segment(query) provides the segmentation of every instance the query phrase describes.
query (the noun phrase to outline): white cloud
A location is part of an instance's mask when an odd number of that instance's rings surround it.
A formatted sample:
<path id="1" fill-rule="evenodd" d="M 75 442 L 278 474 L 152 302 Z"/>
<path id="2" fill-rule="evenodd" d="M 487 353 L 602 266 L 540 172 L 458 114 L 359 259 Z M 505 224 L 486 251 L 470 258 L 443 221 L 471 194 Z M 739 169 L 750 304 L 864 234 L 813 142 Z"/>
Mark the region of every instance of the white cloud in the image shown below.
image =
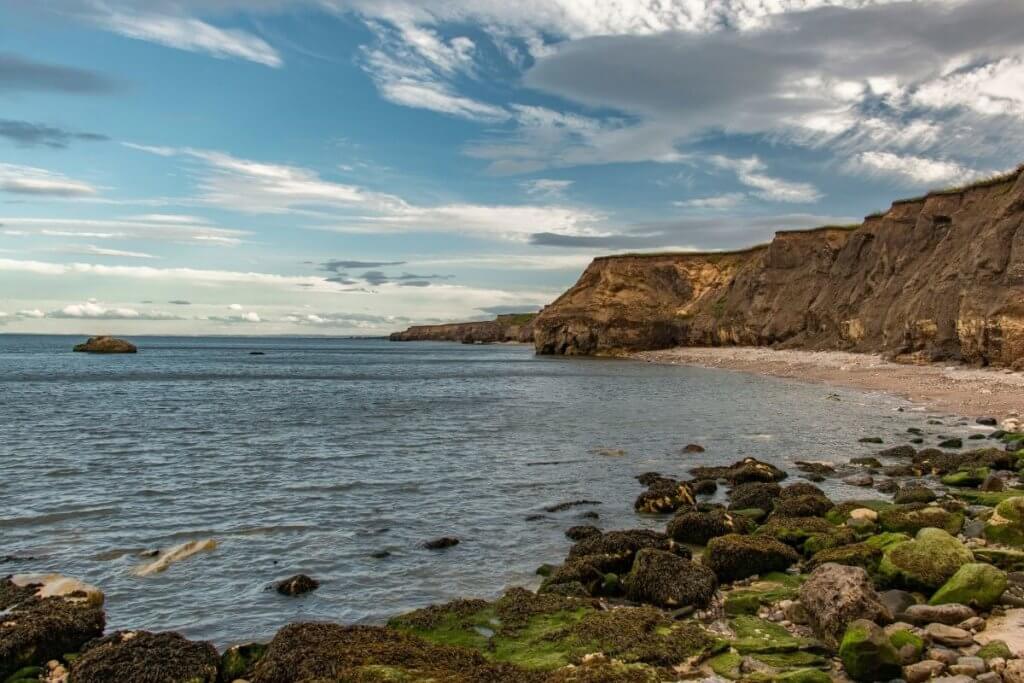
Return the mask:
<path id="1" fill-rule="evenodd" d="M 83 181 L 73 179 L 61 174 L 34 167 L 0 163 L 0 191 L 17 194 L 72 198 L 95 195 L 98 191 L 95 187 Z"/>
<path id="2" fill-rule="evenodd" d="M 851 159 L 845 166 L 845 170 L 852 173 L 901 180 L 916 185 L 932 186 L 967 182 L 975 179 L 984 174 L 951 161 L 904 155 L 904 156 L 886 152 L 864 152 Z"/>
<path id="3" fill-rule="evenodd" d="M 241 316 L 244 321 L 249 322 L 256 323 L 261 322 L 260 316 L 256 312 L 250 311 L 245 313 Z"/>
<path id="4" fill-rule="evenodd" d="M 148 259 L 152 259 L 157 258 L 153 255 L 142 252 L 105 248 L 94 245 L 86 245 L 78 247 L 70 247 L 64 250 L 67 251 L 91 255 L 131 258 Z"/>
<path id="5" fill-rule="evenodd" d="M 738 206 L 746 199 L 746 194 L 739 192 L 735 192 L 715 196 L 703 197 L 680 201 L 672 202 L 675 206 L 683 208 L 703 209 L 710 210 L 723 210 L 732 209 Z"/>
<path id="6" fill-rule="evenodd" d="M 45 317 L 45 313 L 39 309 L 25 309 L 17 312 L 17 316 L 22 318 L 35 319 L 40 319 Z"/>
<path id="7" fill-rule="evenodd" d="M 59 309 L 48 313 L 46 317 L 55 318 L 130 320 L 168 320 L 177 319 L 177 316 L 156 312 L 141 313 L 137 310 L 125 307 L 108 307 L 94 300 L 82 303 L 69 304 Z"/>
<path id="8" fill-rule="evenodd" d="M 218 246 L 234 246 L 240 244 L 247 232 L 222 228 L 202 223 L 179 223 L 141 219 L 79 219 L 0 216 L 0 222 L 8 233 L 91 239 L 134 239 L 152 241 L 180 242 Z"/>
<path id="9" fill-rule="evenodd" d="M 284 63 L 277 51 L 262 39 L 240 30 L 222 29 L 195 18 L 160 14 L 111 12 L 96 14 L 95 21 L 106 29 L 125 36 L 188 51 L 205 53 L 218 58 L 236 58 L 250 61 L 272 67 L 279 67 Z"/>
<path id="10" fill-rule="evenodd" d="M 822 195 L 812 184 L 782 180 L 765 174 L 766 166 L 757 156 L 737 159 L 716 155 L 708 159 L 716 167 L 734 172 L 738 180 L 743 184 L 756 189 L 755 195 L 767 201 L 794 203 L 812 203 L 818 201 Z"/>
<path id="11" fill-rule="evenodd" d="M 243 306 L 239 304 L 236 303 L 228 305 L 228 309 L 234 311 L 241 311 L 243 310 Z"/>

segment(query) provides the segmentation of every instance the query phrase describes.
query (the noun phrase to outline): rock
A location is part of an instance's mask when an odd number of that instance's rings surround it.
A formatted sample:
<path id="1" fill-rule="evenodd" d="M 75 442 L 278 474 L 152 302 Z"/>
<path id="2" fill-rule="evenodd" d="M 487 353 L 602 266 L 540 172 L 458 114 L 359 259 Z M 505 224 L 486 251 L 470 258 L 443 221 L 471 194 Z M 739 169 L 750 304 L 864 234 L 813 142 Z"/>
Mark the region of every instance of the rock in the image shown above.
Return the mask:
<path id="1" fill-rule="evenodd" d="M 868 508 L 857 508 L 849 512 L 849 520 L 864 520 L 874 523 L 878 518 L 878 513 L 875 511 Z"/>
<path id="2" fill-rule="evenodd" d="M 966 488 L 976 488 L 990 476 L 990 470 L 986 467 L 978 467 L 976 468 L 965 468 L 944 476 L 940 480 L 946 486 Z"/>
<path id="3" fill-rule="evenodd" d="M 601 505 L 601 501 L 582 499 L 576 500 L 566 501 L 544 507 L 544 511 L 550 513 L 555 513 L 564 511 L 576 507 L 584 506 Z M 654 482 L 662 478 L 656 475 Z"/>
<path id="4" fill-rule="evenodd" d="M 978 683 L 1003 683 L 1002 677 L 999 673 L 993 672 L 987 672 L 978 675 L 974 680 Z"/>
<path id="5" fill-rule="evenodd" d="M 848 675 L 856 681 L 881 681 L 899 677 L 902 672 L 897 651 L 879 626 L 868 620 L 857 620 L 850 624 L 843 637 L 839 649 L 839 656 Z"/>
<path id="6" fill-rule="evenodd" d="M 668 552 L 652 549 L 643 549 L 637 553 L 631 570 L 622 581 L 626 596 L 631 600 L 664 608 L 674 608 L 691 605 L 703 608 L 709 604 L 715 593 L 718 583 L 714 572 L 702 565 Z"/>
<path id="7" fill-rule="evenodd" d="M 889 494 L 893 494 L 898 490 L 899 486 L 898 482 L 892 478 L 876 482 L 874 489 L 880 492 Z"/>
<path id="8" fill-rule="evenodd" d="M 940 442 L 938 445 L 939 448 L 962 448 L 963 444 L 962 439 L 958 438 L 949 438 Z"/>
<path id="9" fill-rule="evenodd" d="M 1024 497 L 1012 497 L 1004 500 L 997 505 L 994 512 L 987 522 L 984 535 L 988 540 L 1009 545 L 1024 545 Z"/>
<path id="10" fill-rule="evenodd" d="M 1007 587 L 1007 578 L 1004 572 L 988 564 L 978 563 L 969 563 L 960 567 L 957 571 L 933 596 L 930 601 L 930 605 L 940 605 L 950 603 L 966 604 L 983 609 L 987 609 L 996 603 Z"/>
<path id="11" fill-rule="evenodd" d="M 843 542 L 848 543 L 855 541 L 855 536 L 850 530 L 835 526 L 820 517 L 785 517 L 773 515 L 760 527 L 756 530 L 755 534 L 771 536 L 794 547 L 801 547 L 808 541 L 815 537 L 821 538 L 835 535 L 844 534 Z M 819 543 L 817 547 L 810 551 L 831 547 L 838 544 Z"/>
<path id="12" fill-rule="evenodd" d="M 903 667 L 903 677 L 906 683 L 921 683 L 942 673 L 945 667 L 944 663 L 933 660 L 925 660 L 920 662 Z"/>
<path id="13" fill-rule="evenodd" d="M 75 345 L 72 351 L 81 352 L 103 354 L 128 353 L 137 353 L 137 347 L 129 342 L 125 340 L 107 336 L 97 336 L 95 337 L 90 337 L 86 342 Z"/>
<path id="14" fill-rule="evenodd" d="M 963 525 L 964 515 L 960 512 L 950 512 L 938 506 L 921 504 L 898 505 L 879 512 L 879 523 L 884 530 L 894 532 L 915 533 L 922 529 L 930 527 L 943 529 L 950 534 L 958 534 Z"/>
<path id="15" fill-rule="evenodd" d="M 913 589 L 935 590 L 951 578 L 961 566 L 973 561 L 973 554 L 959 541 L 941 529 L 925 528 L 918 532 L 914 540 L 897 543 L 886 548 L 879 566 L 879 571 L 882 575 L 906 588 Z"/>
<path id="16" fill-rule="evenodd" d="M 925 643 L 923 637 L 917 633 L 913 627 L 908 624 L 898 623 L 885 628 L 885 632 L 898 653 L 901 666 L 920 661 Z"/>
<path id="17" fill-rule="evenodd" d="M 936 605 L 916 604 L 905 608 L 903 617 L 915 624 L 941 623 L 947 625 L 958 624 L 976 615 L 975 611 L 967 605 L 959 604 L 948 604 Z"/>
<path id="18" fill-rule="evenodd" d="M 804 607 L 810 625 L 815 634 L 831 648 L 837 648 L 849 624 L 859 619 L 883 623 L 891 622 L 894 616 L 883 603 L 875 589 L 867 572 L 862 568 L 829 563 L 817 567 L 800 589 L 800 601 Z"/>
<path id="19" fill-rule="evenodd" d="M 882 463 L 875 457 L 871 456 L 865 457 L 856 457 L 849 460 L 850 464 L 865 467 L 876 471 L 882 467 Z"/>
<path id="20" fill-rule="evenodd" d="M 260 643 L 250 643 L 230 647 L 221 655 L 220 668 L 220 679 L 226 683 L 234 682 L 240 679 L 245 679 L 252 675 L 255 666 L 266 651 L 267 645 Z"/>
<path id="21" fill-rule="evenodd" d="M 8 577 L 0 580 L 0 680 L 4 680 L 24 667 L 44 665 L 49 660 L 62 658 L 64 654 L 79 651 L 85 643 L 102 635 L 105 625 L 105 616 L 95 596 L 91 592 L 61 594 L 39 597 L 38 593 L 46 591 L 61 591 L 60 586 L 67 587 L 69 582 L 27 583 L 18 586 Z"/>
<path id="22" fill-rule="evenodd" d="M 9 577 L 10 583 L 19 588 L 31 589 L 35 597 L 42 599 L 53 597 L 61 597 L 73 602 L 82 602 L 96 606 L 102 606 L 105 599 L 103 592 L 94 586 L 60 574 L 53 573 L 49 574 L 17 574 Z"/>
<path id="23" fill-rule="evenodd" d="M 935 642 L 950 647 L 955 648 L 966 647 L 972 645 L 974 641 L 971 633 L 965 630 L 960 628 L 939 623 L 933 623 L 925 626 L 925 633 Z"/>
<path id="24" fill-rule="evenodd" d="M 587 537 L 577 542 L 570 548 L 567 559 L 572 560 L 601 557 L 600 566 L 602 573 L 614 572 L 624 574 L 631 569 L 636 554 L 641 550 L 647 548 L 669 551 L 688 559 L 692 555 L 687 548 L 676 543 L 667 535 L 645 529 L 615 530 Z"/>
<path id="25" fill-rule="evenodd" d="M 827 463 L 802 461 L 796 461 L 795 465 L 799 471 L 818 476 L 823 477 L 829 476 L 835 473 L 835 468 Z"/>
<path id="26" fill-rule="evenodd" d="M 435 539 L 424 542 L 422 546 L 426 549 L 435 550 L 451 548 L 459 544 L 460 540 L 454 537 L 440 537 Z"/>
<path id="27" fill-rule="evenodd" d="M 864 473 L 859 474 L 855 474 L 844 478 L 843 483 L 854 486 L 863 487 L 871 487 L 875 481 L 870 474 Z"/>
<path id="28" fill-rule="evenodd" d="M 682 449 L 684 453 L 701 453 L 705 452 L 705 448 L 698 444 L 694 444 L 690 443 L 692 444 L 688 444 Z"/>
<path id="29" fill-rule="evenodd" d="M 719 509 L 707 512 L 691 511 L 679 513 L 669 522 L 666 530 L 669 536 L 678 542 L 699 545 L 706 545 L 711 538 L 732 533 L 748 533 L 752 530 L 754 525 L 748 518 L 732 514 Z"/>
<path id="30" fill-rule="evenodd" d="M 641 494 L 634 503 L 634 511 L 643 514 L 659 514 L 673 512 L 680 509 L 693 509 L 695 505 L 694 493 L 687 483 L 673 480 L 664 479 L 651 484 L 647 491 Z"/>
<path id="31" fill-rule="evenodd" d="M 1024 683 L 1024 659 L 1016 659 L 1008 661 L 1002 675 L 1004 683 Z"/>
<path id="32" fill-rule="evenodd" d="M 916 449 L 909 445 L 901 445 L 878 451 L 877 456 L 885 458 L 912 459 L 916 454 Z"/>
<path id="33" fill-rule="evenodd" d="M 703 495 L 707 496 L 715 494 L 718 488 L 717 484 L 714 480 L 706 479 L 702 479 L 689 482 L 692 490 L 695 495 Z"/>
<path id="34" fill-rule="evenodd" d="M 210 643 L 189 641 L 177 633 L 153 633 L 142 631 L 118 632 L 91 642 L 73 662 L 70 671 L 70 679 L 76 683 L 110 683 L 114 681 L 164 681 L 178 683 L 217 683 L 219 658 L 214 647 Z"/>
<path id="35" fill-rule="evenodd" d="M 978 651 L 976 655 L 987 662 L 993 659 L 1000 658 L 1005 660 L 1012 658 L 1013 654 L 1006 643 L 1001 640 L 991 640 L 984 644 Z"/>
<path id="36" fill-rule="evenodd" d="M 726 467 L 700 467 L 691 469 L 690 473 L 696 478 L 705 479 L 723 479 L 732 484 L 739 484 L 749 482 L 777 482 L 787 477 L 786 473 L 773 465 L 759 461 L 754 458 L 747 458 Z"/>
<path id="37" fill-rule="evenodd" d="M 782 488 L 779 495 L 780 499 L 787 499 L 810 495 L 825 497 L 825 493 L 818 487 L 808 482 L 796 482 Z"/>
<path id="38" fill-rule="evenodd" d="M 573 526 L 566 530 L 565 534 L 570 540 L 577 541 L 594 536 L 599 536 L 602 532 L 598 527 L 591 525 L 576 525 L 578 526 Z"/>
<path id="39" fill-rule="evenodd" d="M 902 620 L 907 618 L 904 613 L 908 608 L 917 604 L 917 601 L 912 593 L 896 589 L 892 589 L 878 593 L 880 600 L 886 607 L 893 616 L 893 618 Z"/>
<path id="40" fill-rule="evenodd" d="M 784 570 L 798 561 L 800 557 L 792 548 L 777 540 L 764 536 L 749 536 L 731 534 L 710 539 L 702 560 L 715 572 L 720 582 L 733 581 L 755 575 Z"/>
<path id="41" fill-rule="evenodd" d="M 920 483 L 910 483 L 898 489 L 893 499 L 895 504 L 924 503 L 930 503 L 936 500 L 937 496 L 930 488 Z"/>
<path id="42" fill-rule="evenodd" d="M 928 649 L 925 654 L 926 658 L 942 662 L 946 666 L 954 664 L 960 656 L 958 652 L 941 646 L 936 646 Z"/>
<path id="43" fill-rule="evenodd" d="M 727 493 L 730 500 L 729 509 L 734 510 L 757 508 L 763 510 L 771 510 L 774 506 L 775 502 L 781 495 L 782 489 L 778 484 L 761 482 L 751 482 L 737 485 Z"/>
<path id="44" fill-rule="evenodd" d="M 979 490 L 987 492 L 999 492 L 1005 490 L 1005 484 L 1004 479 L 995 474 L 989 474 L 978 486 Z"/>
<path id="45" fill-rule="evenodd" d="M 858 439 L 858 443 L 875 444 L 881 444 L 885 441 L 880 437 L 865 437 Z"/>
<path id="46" fill-rule="evenodd" d="M 280 581 L 275 584 L 275 588 L 278 593 L 288 596 L 298 596 L 316 590 L 320 585 L 318 581 L 304 574 L 299 574 Z"/>
<path id="47" fill-rule="evenodd" d="M 980 425 L 989 426 L 996 426 L 999 424 L 997 419 L 993 417 L 980 417 L 976 419 L 976 424 Z"/>
<path id="48" fill-rule="evenodd" d="M 984 660 L 975 656 L 965 656 L 958 658 L 957 663 L 950 667 L 950 672 L 956 675 L 978 676 L 987 670 L 987 666 Z"/>
<path id="49" fill-rule="evenodd" d="M 218 543 L 213 539 L 204 539 L 186 542 L 160 551 L 156 559 L 151 562 L 136 567 L 133 573 L 138 576 L 148 576 L 166 571 L 171 565 L 203 552 L 207 552 L 216 549 Z"/>
<path id="50" fill-rule="evenodd" d="M 773 514 L 785 517 L 815 517 L 823 515 L 834 506 L 831 500 L 820 494 L 809 494 L 789 497 L 783 497 L 776 501 Z"/>

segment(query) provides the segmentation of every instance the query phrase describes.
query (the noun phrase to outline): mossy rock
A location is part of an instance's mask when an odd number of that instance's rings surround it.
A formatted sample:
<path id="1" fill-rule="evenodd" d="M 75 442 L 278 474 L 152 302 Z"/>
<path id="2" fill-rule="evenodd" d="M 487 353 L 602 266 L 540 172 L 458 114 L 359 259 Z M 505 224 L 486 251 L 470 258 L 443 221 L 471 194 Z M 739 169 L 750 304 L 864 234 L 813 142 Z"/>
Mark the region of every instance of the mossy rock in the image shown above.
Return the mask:
<path id="1" fill-rule="evenodd" d="M 717 675 L 732 680 L 737 680 L 742 674 L 740 668 L 743 656 L 734 650 L 730 650 L 714 656 L 707 660 L 706 665 Z"/>
<path id="2" fill-rule="evenodd" d="M 885 532 L 869 536 L 864 542 L 870 546 L 883 550 L 894 544 L 912 540 L 911 536 L 907 534 L 898 532 Z"/>
<path id="3" fill-rule="evenodd" d="M 998 568 L 1008 572 L 1015 571 L 1024 571 L 1024 551 L 1009 549 L 990 547 L 983 547 L 972 550 L 977 560 L 991 564 Z"/>
<path id="4" fill-rule="evenodd" d="M 704 546 L 712 538 L 733 533 L 749 533 L 754 527 L 754 522 L 746 517 L 727 512 L 720 509 L 708 511 L 688 511 L 677 514 L 669 523 L 666 530 L 668 535 L 678 542 Z"/>
<path id="5" fill-rule="evenodd" d="M 843 565 L 860 567 L 864 569 L 870 574 L 876 573 L 883 553 L 881 549 L 862 542 L 819 551 L 812 556 L 807 566 L 811 570 L 827 563 L 835 563 Z"/>
<path id="6" fill-rule="evenodd" d="M 950 474 L 944 476 L 940 479 L 944 485 L 956 487 L 967 487 L 971 488 L 979 486 L 991 472 L 988 467 L 980 467 L 976 468 L 962 469 Z"/>
<path id="7" fill-rule="evenodd" d="M 734 616 L 745 614 L 754 616 L 762 606 L 771 605 L 786 599 L 796 599 L 802 582 L 800 578 L 791 575 L 779 573 L 769 573 L 749 586 L 729 591 L 725 594 L 724 608 L 727 615 Z"/>
<path id="8" fill-rule="evenodd" d="M 791 517 L 820 517 L 834 507 L 832 501 L 820 494 L 808 494 L 782 498 L 776 501 L 772 516 Z"/>
<path id="9" fill-rule="evenodd" d="M 823 550 L 834 549 L 844 546 L 856 543 L 859 539 L 857 531 L 849 527 L 844 526 L 842 527 L 836 527 L 834 531 L 829 533 L 822 533 L 814 534 L 808 537 L 801 546 L 803 553 L 807 556 L 811 556 Z"/>
<path id="10" fill-rule="evenodd" d="M 1024 496 L 1014 496 L 1004 500 L 996 506 L 994 514 L 989 519 L 984 530 L 984 535 L 988 540 L 1007 545 L 1017 546 L 1024 545 Z"/>
<path id="11" fill-rule="evenodd" d="M 879 626 L 867 620 L 855 620 L 847 629 L 839 648 L 839 656 L 848 675 L 856 681 L 879 681 L 899 678 L 902 672 L 898 652 Z"/>
<path id="12" fill-rule="evenodd" d="M 999 658 L 1008 660 L 1013 658 L 1013 654 L 1007 644 L 1001 640 L 992 640 L 981 647 L 975 655 L 987 662 L 992 659 Z"/>
<path id="13" fill-rule="evenodd" d="M 702 561 L 714 571 L 720 582 L 733 581 L 758 574 L 784 570 L 799 561 L 800 557 L 792 548 L 771 537 L 731 534 L 713 539 L 709 542 Z"/>
<path id="14" fill-rule="evenodd" d="M 896 504 L 906 504 L 921 503 L 926 504 L 935 501 L 937 497 L 934 491 L 928 487 L 920 483 L 916 483 L 901 487 L 897 491 L 893 499 Z"/>
<path id="15" fill-rule="evenodd" d="M 849 518 L 851 512 L 856 509 L 866 508 L 879 513 L 883 511 L 894 507 L 893 503 L 889 501 L 869 499 L 871 500 L 853 500 L 841 502 L 835 506 L 825 514 L 825 519 L 830 522 L 837 525 L 844 524 Z"/>
<path id="16" fill-rule="evenodd" d="M 939 588 L 947 581 L 964 565 L 973 561 L 973 554 L 960 541 L 941 529 L 928 528 L 920 530 L 913 540 L 893 544 L 886 548 L 879 566 L 879 573 L 891 583 L 908 589 L 932 591 Z"/>
<path id="17" fill-rule="evenodd" d="M 928 603 L 934 605 L 954 603 L 969 605 L 985 610 L 997 602 L 1007 588 L 1007 577 L 1005 573 L 992 565 L 981 563 L 969 563 L 960 567 L 954 575 L 940 587 Z"/>
<path id="18" fill-rule="evenodd" d="M 950 512 L 937 506 L 916 504 L 898 506 L 879 512 L 879 524 L 884 531 L 895 532 L 901 532 L 913 534 L 924 528 L 938 528 L 955 535 L 963 528 L 964 516 L 962 512 Z"/>
<path id="19" fill-rule="evenodd" d="M 773 465 L 759 461 L 754 458 L 745 458 L 744 460 L 722 467 L 699 467 L 691 469 L 690 473 L 697 479 L 724 479 L 734 484 L 739 484 L 749 482 L 775 482 L 786 478 L 787 474 Z"/>
<path id="20" fill-rule="evenodd" d="M 1024 496 L 1024 491 L 1018 489 L 1014 489 L 996 492 L 990 492 L 980 491 L 973 489 L 955 489 L 949 491 L 950 494 L 968 503 L 982 506 L 995 507 L 1004 501 L 1011 498 Z"/>
<path id="21" fill-rule="evenodd" d="M 832 679 L 829 674 L 819 669 L 807 668 L 782 673 L 777 675 L 772 678 L 772 683 L 831 683 Z"/>
<path id="22" fill-rule="evenodd" d="M 705 566 L 668 552 L 654 549 L 644 549 L 637 553 L 632 569 L 621 582 L 627 596 L 630 600 L 666 608 L 675 608 L 685 606 L 706 607 L 714 596 L 718 585 L 715 573 Z"/>
<path id="23" fill-rule="evenodd" d="M 731 620 L 729 624 L 736 637 L 730 643 L 740 654 L 769 654 L 790 653 L 812 646 L 811 641 L 795 636 L 780 625 L 749 615 L 740 615 Z"/>
<path id="24" fill-rule="evenodd" d="M 776 502 L 782 494 L 782 489 L 778 484 L 770 482 L 748 482 L 734 487 L 728 492 L 729 510 L 755 509 L 772 510 Z"/>
<path id="25" fill-rule="evenodd" d="M 789 545 L 796 547 L 802 546 L 810 537 L 821 534 L 831 534 L 837 532 L 837 527 L 824 519 L 817 517 L 790 517 L 772 516 L 754 532 L 756 535 L 769 536 Z"/>
<path id="26" fill-rule="evenodd" d="M 923 638 L 915 633 L 907 629 L 899 629 L 889 634 L 890 641 L 894 648 L 899 652 L 906 646 L 910 645 L 913 649 L 913 661 L 920 660 L 926 644 Z"/>
<path id="27" fill-rule="evenodd" d="M 222 683 L 231 683 L 237 679 L 249 679 L 256 664 L 266 651 L 266 645 L 261 643 L 250 643 L 230 647 L 221 655 L 220 676 Z"/>
<path id="28" fill-rule="evenodd" d="M 528 670 L 550 670 L 580 661 L 584 655 L 599 652 L 625 663 L 640 663 L 663 667 L 673 666 L 691 657 L 709 654 L 716 646 L 716 639 L 692 622 L 674 621 L 666 612 L 646 607 L 626 607 L 605 611 L 596 610 L 593 602 L 550 595 L 535 595 L 522 589 L 513 589 L 500 599 L 492 603 L 481 601 L 460 601 L 416 611 L 392 620 L 389 626 L 438 645 L 471 648 L 493 662 L 510 664 Z"/>

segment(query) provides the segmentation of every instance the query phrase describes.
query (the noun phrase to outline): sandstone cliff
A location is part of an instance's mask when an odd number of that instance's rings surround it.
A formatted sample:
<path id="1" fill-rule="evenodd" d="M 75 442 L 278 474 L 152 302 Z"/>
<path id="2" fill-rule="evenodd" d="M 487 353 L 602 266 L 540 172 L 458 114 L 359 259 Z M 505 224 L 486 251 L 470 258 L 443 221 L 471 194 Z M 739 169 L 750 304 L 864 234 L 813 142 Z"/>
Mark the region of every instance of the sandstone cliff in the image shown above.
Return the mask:
<path id="1" fill-rule="evenodd" d="M 595 259 L 574 286 L 543 311 L 534 322 L 534 339 L 538 354 L 605 355 L 682 345 L 773 345 L 781 347 L 879 352 L 909 361 L 961 360 L 980 364 L 1024 366 L 1024 173 L 1019 169 L 1011 174 L 965 188 L 897 202 L 885 213 L 868 217 L 861 225 L 778 233 L 770 243 L 741 252 L 625 255 Z"/>
<path id="2" fill-rule="evenodd" d="M 529 343 L 533 341 L 533 323 L 536 313 L 499 315 L 495 320 L 489 321 L 413 326 L 402 332 L 396 332 L 390 335 L 390 341 L 454 341 L 470 343 L 515 342 Z"/>

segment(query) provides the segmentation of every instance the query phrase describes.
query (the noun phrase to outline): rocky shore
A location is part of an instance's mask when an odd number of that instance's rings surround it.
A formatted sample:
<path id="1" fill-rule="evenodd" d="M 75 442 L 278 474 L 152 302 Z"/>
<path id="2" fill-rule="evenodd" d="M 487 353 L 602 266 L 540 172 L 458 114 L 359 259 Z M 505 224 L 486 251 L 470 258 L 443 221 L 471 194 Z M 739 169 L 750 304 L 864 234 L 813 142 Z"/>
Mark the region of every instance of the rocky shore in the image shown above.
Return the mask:
<path id="1" fill-rule="evenodd" d="M 392 333 L 389 338 L 392 341 L 450 341 L 470 344 L 477 343 L 501 343 L 506 342 L 533 343 L 533 321 L 536 316 L 533 312 L 521 314 L 505 314 L 497 316 L 494 320 L 488 321 L 412 326 L 404 331 Z"/>
<path id="2" fill-rule="evenodd" d="M 684 478 L 655 472 L 637 473 L 636 514 L 664 521 L 664 531 L 645 529 L 604 530 L 589 524 L 565 530 L 573 543 L 562 563 L 540 566 L 540 589 L 513 588 L 496 600 L 462 599 L 397 616 L 384 626 L 348 626 L 326 623 L 298 623 L 285 626 L 268 642 L 234 646 L 225 650 L 169 632 L 123 631 L 105 633 L 104 596 L 98 588 L 58 575 L 13 575 L 0 580 L 0 681 L 67 683 L 316 683 L 328 681 L 631 682 L 692 680 L 785 682 L 870 681 L 1024 682 L 1024 434 L 1015 420 L 980 419 L 973 439 L 948 438 L 916 429 L 861 440 L 880 444 L 877 454 L 839 465 L 800 461 L 792 473 L 750 457 L 728 465 L 692 467 Z M 276 591 L 298 600 L 318 586 L 316 579 L 301 575 L 277 582 Z M 832 478 L 864 489 L 856 500 L 831 500 L 816 484 Z"/>

